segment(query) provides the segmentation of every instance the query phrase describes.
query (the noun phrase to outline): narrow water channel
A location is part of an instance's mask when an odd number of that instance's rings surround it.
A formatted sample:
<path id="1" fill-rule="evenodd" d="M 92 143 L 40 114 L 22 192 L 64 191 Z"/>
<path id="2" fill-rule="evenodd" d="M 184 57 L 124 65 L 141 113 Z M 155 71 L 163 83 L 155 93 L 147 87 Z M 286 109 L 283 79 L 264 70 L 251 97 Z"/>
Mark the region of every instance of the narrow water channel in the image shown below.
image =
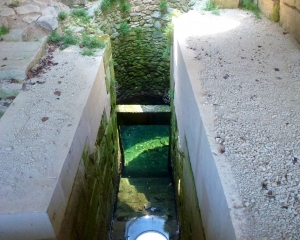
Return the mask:
<path id="1" fill-rule="evenodd" d="M 119 189 L 112 228 L 111 235 L 112 240 L 121 240 L 153 239 L 153 235 L 158 239 L 176 239 L 178 228 L 171 172 L 169 168 L 169 125 L 124 125 L 119 127 L 124 159 L 122 174 L 121 175 Z"/>

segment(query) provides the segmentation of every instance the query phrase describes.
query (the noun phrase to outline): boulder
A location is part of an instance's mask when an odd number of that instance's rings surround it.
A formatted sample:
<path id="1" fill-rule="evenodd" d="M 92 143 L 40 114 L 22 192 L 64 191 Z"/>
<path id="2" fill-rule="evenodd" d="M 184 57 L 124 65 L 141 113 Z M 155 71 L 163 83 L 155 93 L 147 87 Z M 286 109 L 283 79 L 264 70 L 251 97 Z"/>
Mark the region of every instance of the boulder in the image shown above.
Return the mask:
<path id="1" fill-rule="evenodd" d="M 42 27 L 52 31 L 56 29 L 58 27 L 58 23 L 57 18 L 52 15 L 44 15 L 46 16 L 41 16 L 36 22 L 38 25 Z"/>

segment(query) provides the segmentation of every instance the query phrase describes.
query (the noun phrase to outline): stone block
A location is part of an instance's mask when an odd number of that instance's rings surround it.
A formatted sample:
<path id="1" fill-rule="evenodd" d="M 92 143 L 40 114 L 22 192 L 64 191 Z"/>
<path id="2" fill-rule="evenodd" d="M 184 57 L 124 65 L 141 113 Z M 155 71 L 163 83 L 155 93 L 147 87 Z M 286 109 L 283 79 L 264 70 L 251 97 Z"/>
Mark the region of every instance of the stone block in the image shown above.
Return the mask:
<path id="1" fill-rule="evenodd" d="M 89 1 L 85 0 L 62 0 L 61 2 L 68 6 L 73 5 L 84 5 Z"/>
<path id="2" fill-rule="evenodd" d="M 2 17 L 8 17 L 13 16 L 15 15 L 15 11 L 11 8 L 5 7 L 1 10 L 0 15 Z"/>
<path id="3" fill-rule="evenodd" d="M 38 6 L 31 4 L 26 4 L 28 5 L 23 5 L 19 7 L 15 8 L 15 11 L 18 13 L 16 14 L 22 15 L 27 14 L 40 12 L 40 8 Z"/>
<path id="4" fill-rule="evenodd" d="M 262 1 L 258 1 L 258 5 L 261 12 L 271 20 L 276 22 L 279 21 L 279 1 L 275 0 L 276 1 L 270 0 L 260 0 Z"/>
<path id="5" fill-rule="evenodd" d="M 283 27 L 289 32 L 293 34 L 299 43 L 300 43 L 300 27 L 299 29 L 300 23 L 300 14 L 299 10 L 294 7 L 288 5 L 282 2 L 280 2 L 280 22 Z"/>
<path id="6" fill-rule="evenodd" d="M 239 2 L 239 0 L 213 0 L 212 2 L 217 6 L 220 8 L 238 8 Z"/>

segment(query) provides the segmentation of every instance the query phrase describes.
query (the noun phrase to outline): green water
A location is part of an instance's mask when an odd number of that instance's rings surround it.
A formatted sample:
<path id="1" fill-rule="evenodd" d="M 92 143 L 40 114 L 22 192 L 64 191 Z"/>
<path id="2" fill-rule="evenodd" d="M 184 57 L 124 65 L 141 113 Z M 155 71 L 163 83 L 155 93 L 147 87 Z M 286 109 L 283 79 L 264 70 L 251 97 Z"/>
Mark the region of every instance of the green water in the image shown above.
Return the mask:
<path id="1" fill-rule="evenodd" d="M 121 136 L 124 153 L 124 165 L 122 175 L 122 177 L 164 177 L 168 176 L 168 168 L 169 146 L 169 125 L 129 125 L 120 127 Z"/>

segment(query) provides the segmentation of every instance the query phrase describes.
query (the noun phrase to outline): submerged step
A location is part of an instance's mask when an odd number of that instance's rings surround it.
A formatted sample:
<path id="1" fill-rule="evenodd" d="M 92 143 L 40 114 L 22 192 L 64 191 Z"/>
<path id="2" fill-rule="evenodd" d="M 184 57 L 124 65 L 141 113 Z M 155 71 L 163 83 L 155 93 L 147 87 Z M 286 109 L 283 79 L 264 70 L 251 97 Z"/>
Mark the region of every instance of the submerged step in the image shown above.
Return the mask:
<path id="1" fill-rule="evenodd" d="M 162 125 L 169 124 L 170 122 L 171 109 L 169 105 L 117 105 L 116 108 L 117 113 L 118 117 L 118 125 L 151 125 L 149 124 L 156 125 Z"/>

